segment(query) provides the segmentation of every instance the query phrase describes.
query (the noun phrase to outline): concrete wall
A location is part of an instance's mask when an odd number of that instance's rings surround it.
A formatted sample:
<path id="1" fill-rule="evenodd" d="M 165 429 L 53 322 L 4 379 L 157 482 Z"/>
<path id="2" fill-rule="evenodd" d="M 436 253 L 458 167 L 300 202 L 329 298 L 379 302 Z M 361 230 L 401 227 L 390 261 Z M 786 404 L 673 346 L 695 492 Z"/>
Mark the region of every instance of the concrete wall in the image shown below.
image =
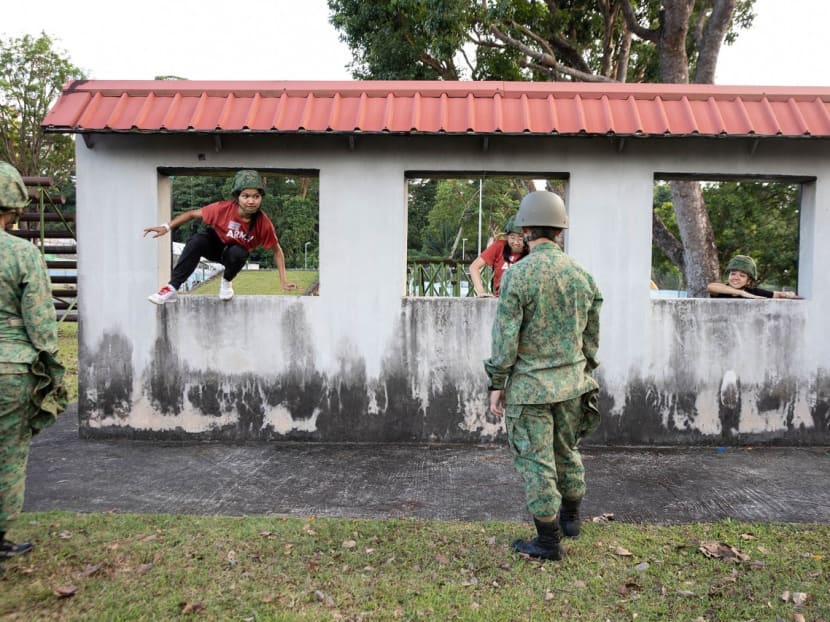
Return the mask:
<path id="1" fill-rule="evenodd" d="M 488 354 L 495 299 L 405 299 L 406 237 L 406 174 L 414 172 L 492 172 L 567 175 L 570 224 L 565 248 L 594 274 L 604 295 L 599 373 L 605 417 L 593 443 L 830 442 L 830 280 L 823 266 L 830 265 L 830 249 L 818 241 L 830 235 L 830 148 L 822 141 L 673 139 L 615 141 L 599 138 L 481 137 L 357 137 L 273 136 L 226 136 L 218 151 L 212 137 L 101 135 L 91 149 L 77 141 L 81 337 L 80 411 L 82 435 L 144 438 L 307 439 L 326 441 L 432 441 L 487 442 L 502 435 L 502 425 L 486 413 L 486 380 L 481 362 Z M 169 275 L 169 237 L 162 243 L 141 238 L 142 228 L 169 219 L 169 180 L 159 170 L 216 167 L 320 171 L 320 297 L 239 297 L 228 303 L 196 296 L 159 309 L 145 300 Z M 804 187 L 799 274 L 804 301 L 654 300 L 649 297 L 652 192 L 655 174 L 786 176 L 809 180 Z"/>

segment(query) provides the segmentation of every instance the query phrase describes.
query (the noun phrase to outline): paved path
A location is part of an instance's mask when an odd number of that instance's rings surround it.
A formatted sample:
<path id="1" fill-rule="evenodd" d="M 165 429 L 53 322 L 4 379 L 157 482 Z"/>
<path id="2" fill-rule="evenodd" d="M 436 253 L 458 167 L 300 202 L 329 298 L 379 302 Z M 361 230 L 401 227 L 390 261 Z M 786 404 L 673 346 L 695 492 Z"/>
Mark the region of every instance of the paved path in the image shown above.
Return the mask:
<path id="1" fill-rule="evenodd" d="M 27 474 L 26 511 L 60 510 L 239 515 L 276 515 L 335 517 L 410 517 L 430 519 L 528 521 L 519 481 L 505 447 L 380 445 L 346 445 L 283 443 L 230 444 L 84 440 L 78 439 L 76 406 L 72 405 L 56 425 L 34 438 Z M 730 518 L 749 521 L 830 523 L 830 448 L 643 448 L 587 448 L 583 452 L 589 490 L 583 506 L 585 516 L 613 513 L 618 522 L 685 523 Z"/>

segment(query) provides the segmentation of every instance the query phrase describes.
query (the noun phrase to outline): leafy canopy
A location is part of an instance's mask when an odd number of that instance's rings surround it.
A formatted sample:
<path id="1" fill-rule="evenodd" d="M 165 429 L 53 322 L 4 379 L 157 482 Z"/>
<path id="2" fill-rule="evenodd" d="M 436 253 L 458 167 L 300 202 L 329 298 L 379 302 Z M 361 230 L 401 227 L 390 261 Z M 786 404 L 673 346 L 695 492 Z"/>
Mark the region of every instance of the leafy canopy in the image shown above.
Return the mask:
<path id="1" fill-rule="evenodd" d="M 0 138 L 0 158 L 12 164 L 25 176 L 51 176 L 59 187 L 67 184 L 74 174 L 74 141 L 70 135 L 45 134 L 40 124 L 59 95 L 63 86 L 71 80 L 84 79 L 84 72 L 71 62 L 65 52 L 57 49 L 52 39 L 44 33 L 37 37 L 26 35 L 18 38 L 0 39 Z"/>

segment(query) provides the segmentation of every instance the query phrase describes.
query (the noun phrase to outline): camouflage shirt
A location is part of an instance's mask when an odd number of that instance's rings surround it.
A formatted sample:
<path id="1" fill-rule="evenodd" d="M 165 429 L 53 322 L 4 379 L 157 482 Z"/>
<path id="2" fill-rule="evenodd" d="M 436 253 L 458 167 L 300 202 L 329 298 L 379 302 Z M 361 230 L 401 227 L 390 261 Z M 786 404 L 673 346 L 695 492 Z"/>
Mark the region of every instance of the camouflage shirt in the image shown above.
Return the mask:
<path id="1" fill-rule="evenodd" d="M 10 235 L 0 229 L 0 368 L 6 368 L 7 372 L 20 365 L 30 366 L 37 358 L 40 351 L 56 354 L 58 347 L 55 311 L 52 301 L 50 281 L 42 255 L 34 245 L 27 241 Z"/>
<path id="2" fill-rule="evenodd" d="M 542 242 L 534 247 L 529 255 L 517 263 L 508 271 L 502 284 L 496 317 L 492 331 L 492 355 L 484 363 L 492 389 L 506 389 L 505 401 L 509 404 L 539 404 L 559 402 L 575 398 L 599 387 L 590 372 L 599 365 L 596 356 L 599 344 L 599 317 L 602 300 L 601 294 L 591 275 L 577 262 L 565 254 L 552 242 Z"/>

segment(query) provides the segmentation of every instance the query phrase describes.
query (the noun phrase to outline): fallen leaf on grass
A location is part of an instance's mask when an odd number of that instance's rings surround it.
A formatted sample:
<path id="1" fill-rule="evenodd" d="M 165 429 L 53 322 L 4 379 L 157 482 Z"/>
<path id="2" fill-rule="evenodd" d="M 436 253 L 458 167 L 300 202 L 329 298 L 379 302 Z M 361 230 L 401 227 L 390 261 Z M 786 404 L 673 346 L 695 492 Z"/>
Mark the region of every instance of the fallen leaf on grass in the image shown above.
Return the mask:
<path id="1" fill-rule="evenodd" d="M 87 566 L 81 571 L 73 574 L 73 578 L 83 578 L 88 577 L 98 572 L 101 568 L 101 564 L 91 564 Z"/>
<path id="2" fill-rule="evenodd" d="M 587 585 L 584 581 L 580 580 L 575 580 L 573 583 L 574 587 L 581 589 L 583 589 L 587 587 Z"/>
<path id="3" fill-rule="evenodd" d="M 805 616 L 799 613 L 794 613 L 792 616 L 794 622 L 806 622 Z"/>
<path id="4" fill-rule="evenodd" d="M 470 577 L 470 578 L 466 580 L 461 583 L 462 586 L 467 587 L 476 586 L 478 583 L 478 579 L 475 577 Z"/>
<path id="5" fill-rule="evenodd" d="M 647 562 L 643 562 L 635 566 L 635 570 L 641 571 L 645 571 L 649 568 L 649 564 Z"/>
<path id="6" fill-rule="evenodd" d="M 604 513 L 597 516 L 592 517 L 591 520 L 593 522 L 608 522 L 616 520 L 613 513 Z"/>
<path id="7" fill-rule="evenodd" d="M 272 595 L 264 595 L 260 600 L 261 603 L 267 604 L 273 602 L 275 597 Z"/>
<path id="8" fill-rule="evenodd" d="M 612 552 L 616 555 L 626 557 L 633 556 L 633 553 L 632 553 L 626 549 L 620 546 L 617 546 L 612 549 Z"/>
<path id="9" fill-rule="evenodd" d="M 356 541 L 352 540 L 347 540 L 342 543 L 342 547 L 345 548 L 354 548 L 356 545 Z"/>
<path id="10" fill-rule="evenodd" d="M 480 607 L 480 604 L 477 602 L 473 601 L 471 604 L 470 608 L 475 611 L 476 609 L 477 611 Z"/>
<path id="11" fill-rule="evenodd" d="M 65 598 L 73 596 L 77 591 L 78 587 L 74 585 L 68 585 L 62 586 L 54 590 L 54 594 L 60 598 Z"/>
<path id="12" fill-rule="evenodd" d="M 61 531 L 57 536 L 61 539 L 70 539 L 73 537 L 72 536 L 71 532 L 65 531 Z"/>
<path id="13" fill-rule="evenodd" d="M 804 604 L 808 598 L 808 594 L 803 592 L 792 592 L 786 591 L 781 594 L 781 600 L 786 603 L 791 601 L 794 605 L 799 606 Z"/>
<path id="14" fill-rule="evenodd" d="M 487 545 L 492 546 L 494 546 L 496 543 L 496 539 L 494 535 L 493 537 L 489 537 L 486 541 Z"/>
<path id="15" fill-rule="evenodd" d="M 318 590 L 313 593 L 317 601 L 322 603 L 329 608 L 334 607 L 335 604 L 333 599 L 325 593 L 319 590 Z"/>
<path id="16" fill-rule="evenodd" d="M 699 549 L 706 557 L 720 559 L 727 562 L 741 563 L 750 560 L 749 555 L 743 553 L 737 549 L 725 543 L 710 541 L 705 541 L 700 544 Z"/>
<path id="17" fill-rule="evenodd" d="M 434 556 L 434 560 L 440 564 L 445 565 L 450 563 L 450 561 L 446 556 L 438 554 Z"/>
<path id="18" fill-rule="evenodd" d="M 641 589 L 640 585 L 634 582 L 627 582 L 620 585 L 617 590 L 620 595 L 625 596 L 632 591 L 637 591 Z"/>
<path id="19" fill-rule="evenodd" d="M 237 560 L 235 551 L 231 550 L 227 552 L 226 558 L 227 562 L 232 566 L 237 564 L 238 562 Z"/>
<path id="20" fill-rule="evenodd" d="M 185 614 L 198 613 L 204 610 L 205 608 L 204 604 L 200 602 L 188 603 L 184 602 L 180 603 L 181 609 L 181 614 Z"/>
<path id="21" fill-rule="evenodd" d="M 136 573 L 139 574 L 144 574 L 150 570 L 154 567 L 154 563 L 147 563 L 139 565 L 136 569 Z"/>
<path id="22" fill-rule="evenodd" d="M 756 535 L 749 533 L 744 533 L 739 537 L 744 540 L 752 540 L 756 539 Z"/>

